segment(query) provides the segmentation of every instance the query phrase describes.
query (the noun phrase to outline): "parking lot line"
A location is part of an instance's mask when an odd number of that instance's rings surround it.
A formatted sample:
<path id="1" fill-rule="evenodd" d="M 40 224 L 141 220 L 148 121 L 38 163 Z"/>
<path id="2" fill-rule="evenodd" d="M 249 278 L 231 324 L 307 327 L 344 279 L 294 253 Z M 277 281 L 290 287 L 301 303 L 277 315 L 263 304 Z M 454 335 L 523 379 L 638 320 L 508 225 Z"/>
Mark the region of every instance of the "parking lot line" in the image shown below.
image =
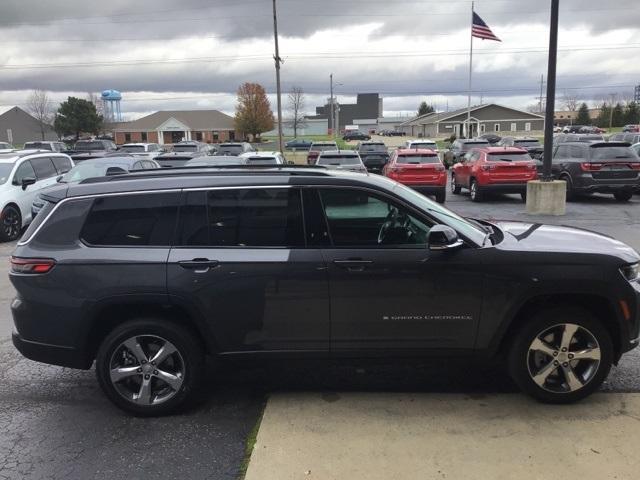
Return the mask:
<path id="1" fill-rule="evenodd" d="M 356 393 L 336 394 L 291 393 L 274 395 L 268 403 L 246 475 L 246 480 L 333 479 L 340 480 L 441 479 L 537 479 L 560 478 L 569 479 L 636 478 L 640 462 L 637 452 L 640 438 L 640 394 L 597 394 L 578 404 L 561 406 L 539 404 L 521 395 L 399 394 Z"/>

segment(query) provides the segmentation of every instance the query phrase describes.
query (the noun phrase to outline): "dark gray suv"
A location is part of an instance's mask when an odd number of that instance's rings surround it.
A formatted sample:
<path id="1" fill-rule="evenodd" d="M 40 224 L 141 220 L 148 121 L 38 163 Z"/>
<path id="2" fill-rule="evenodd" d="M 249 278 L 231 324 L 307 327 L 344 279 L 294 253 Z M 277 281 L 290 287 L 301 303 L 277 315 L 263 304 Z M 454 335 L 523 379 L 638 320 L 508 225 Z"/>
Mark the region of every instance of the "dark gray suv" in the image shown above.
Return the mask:
<path id="1" fill-rule="evenodd" d="M 47 203 L 12 254 L 10 278 L 18 293 L 11 306 L 15 325 L 13 343 L 28 359 L 87 370 L 94 362 L 99 384 L 115 405 L 139 415 L 158 415 L 174 410 L 189 401 L 202 380 L 205 355 L 252 359 L 319 357 L 418 357 L 430 355 L 501 358 L 519 387 L 541 401 L 563 403 L 579 400 L 597 389 L 622 354 L 637 346 L 640 302 L 639 255 L 628 246 L 607 236 L 566 227 L 507 222 L 491 222 L 462 218 L 411 189 L 384 177 L 314 168 L 258 168 L 244 169 L 175 169 L 134 173 L 55 187 L 44 196 Z"/>
<path id="2" fill-rule="evenodd" d="M 552 172 L 555 178 L 566 181 L 567 187 L 567 200 L 573 200 L 579 195 L 595 193 L 611 193 L 619 201 L 628 201 L 634 193 L 640 191 L 640 159 L 629 144 L 617 142 L 599 142 L 593 143 L 577 142 L 561 143 L 555 147 L 552 162 Z"/>

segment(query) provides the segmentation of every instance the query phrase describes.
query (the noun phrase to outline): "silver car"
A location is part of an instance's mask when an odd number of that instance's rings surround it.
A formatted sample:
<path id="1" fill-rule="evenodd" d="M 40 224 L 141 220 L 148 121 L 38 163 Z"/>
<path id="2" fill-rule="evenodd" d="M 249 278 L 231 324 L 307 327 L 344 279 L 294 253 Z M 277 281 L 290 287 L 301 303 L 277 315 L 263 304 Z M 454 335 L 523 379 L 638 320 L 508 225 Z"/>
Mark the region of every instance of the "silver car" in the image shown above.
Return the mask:
<path id="1" fill-rule="evenodd" d="M 343 150 L 322 151 L 316 161 L 315 165 L 322 166 L 333 169 L 340 170 L 346 170 L 365 173 L 367 172 L 366 168 L 361 159 L 361 158 L 357 151 Z"/>

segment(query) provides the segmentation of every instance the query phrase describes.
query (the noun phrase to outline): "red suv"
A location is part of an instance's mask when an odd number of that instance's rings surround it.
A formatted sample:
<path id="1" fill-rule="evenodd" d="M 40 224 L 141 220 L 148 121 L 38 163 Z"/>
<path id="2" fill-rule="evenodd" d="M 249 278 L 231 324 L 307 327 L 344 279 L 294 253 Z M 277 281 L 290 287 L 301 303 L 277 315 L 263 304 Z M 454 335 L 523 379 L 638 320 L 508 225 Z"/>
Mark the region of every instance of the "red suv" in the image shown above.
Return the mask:
<path id="1" fill-rule="evenodd" d="M 469 189 L 471 201 L 481 201 L 484 194 L 492 192 L 501 193 L 520 193 L 524 202 L 526 198 L 526 185 L 528 181 L 537 179 L 536 163 L 526 151 L 520 148 L 508 147 L 489 147 L 472 149 L 464 157 L 463 161 L 454 165 L 451 177 L 451 192 L 458 195 L 463 187 Z"/>
<path id="2" fill-rule="evenodd" d="M 382 173 L 389 178 L 393 179 L 414 189 L 421 193 L 435 196 L 437 202 L 444 203 L 446 198 L 446 190 L 447 176 L 445 168 L 437 154 L 432 149 L 398 149 L 392 155 L 390 160 L 385 166 Z"/>

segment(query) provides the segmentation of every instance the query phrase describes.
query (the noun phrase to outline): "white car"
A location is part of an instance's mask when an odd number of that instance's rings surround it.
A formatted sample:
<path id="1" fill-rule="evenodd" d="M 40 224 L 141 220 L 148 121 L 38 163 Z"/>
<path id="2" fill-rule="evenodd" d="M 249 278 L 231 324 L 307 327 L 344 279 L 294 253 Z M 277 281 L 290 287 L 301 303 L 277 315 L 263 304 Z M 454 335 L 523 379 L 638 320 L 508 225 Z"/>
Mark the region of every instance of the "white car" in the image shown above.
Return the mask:
<path id="1" fill-rule="evenodd" d="M 240 157 L 246 159 L 246 165 L 283 165 L 287 163 L 281 153 L 276 151 L 259 151 L 257 152 L 248 152 L 240 155 Z"/>
<path id="2" fill-rule="evenodd" d="M 126 153 L 136 157 L 144 158 L 149 160 L 153 160 L 157 156 L 166 151 L 159 144 L 153 143 L 130 143 L 119 146 L 118 153 Z"/>
<path id="3" fill-rule="evenodd" d="M 5 153 L 14 151 L 14 149 L 13 145 L 10 144 L 5 142 L 0 142 L 0 153 Z"/>
<path id="4" fill-rule="evenodd" d="M 314 165 L 323 166 L 330 169 L 341 170 L 345 170 L 363 173 L 367 173 L 367 170 L 361 159 L 360 155 L 356 151 L 350 150 L 337 150 L 333 151 L 325 151 L 321 152 Z"/>
<path id="5" fill-rule="evenodd" d="M 438 150 L 436 142 L 428 139 L 423 139 L 419 140 L 407 140 L 405 143 L 405 149 L 429 149 L 435 151 L 437 154 Z"/>
<path id="6" fill-rule="evenodd" d="M 2 223 L 0 223 L 0 241 L 11 241 L 16 239 L 20 236 L 22 229 L 30 223 L 32 219 L 31 209 L 34 199 L 41 190 L 56 183 L 57 177 L 69 171 L 75 165 L 68 155 L 57 153 L 44 153 L 40 151 L 21 151 L 4 154 L 0 154 L 0 202 Z"/>
<path id="7" fill-rule="evenodd" d="M 640 143 L 636 143 L 631 146 L 631 147 L 635 152 L 636 154 L 640 156 Z"/>

